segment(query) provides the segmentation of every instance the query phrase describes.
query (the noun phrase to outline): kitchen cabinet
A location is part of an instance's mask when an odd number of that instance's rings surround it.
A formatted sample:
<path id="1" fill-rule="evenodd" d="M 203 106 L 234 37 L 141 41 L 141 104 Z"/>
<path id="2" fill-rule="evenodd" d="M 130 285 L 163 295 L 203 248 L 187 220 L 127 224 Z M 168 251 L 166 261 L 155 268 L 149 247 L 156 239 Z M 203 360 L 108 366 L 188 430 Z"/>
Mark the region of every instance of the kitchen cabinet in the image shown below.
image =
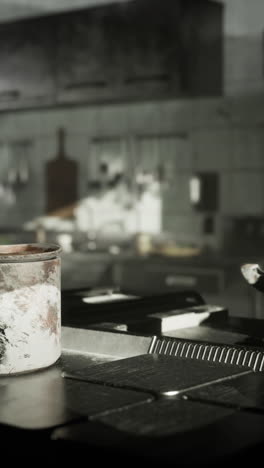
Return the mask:
<path id="1" fill-rule="evenodd" d="M 63 20 L 59 20 L 57 29 L 58 33 L 58 67 L 57 72 L 58 100 L 69 101 L 84 97 L 89 100 L 102 99 L 106 100 L 141 97 L 144 91 L 145 97 L 151 97 L 154 93 L 160 95 L 167 93 L 180 94 L 179 82 L 178 78 L 179 68 L 177 63 L 179 43 L 175 41 L 174 22 L 175 15 L 179 9 L 178 2 L 174 2 L 171 13 L 159 2 L 155 1 L 151 4 L 146 2 L 131 2 L 122 7 L 115 5 L 91 9 L 78 13 L 63 16 Z"/>
<path id="2" fill-rule="evenodd" d="M 33 18 L 0 25 L 0 54 L 1 66 L 0 109 L 20 107 L 49 106 L 70 103 L 126 101 L 193 96 L 214 96 L 222 94 L 222 5 L 217 2 L 189 0 L 169 0 L 165 2 L 161 0 L 138 0 L 122 4 L 116 3 L 98 6 L 72 12 L 60 13 L 40 18 Z"/>
<path id="3" fill-rule="evenodd" d="M 107 33 L 104 29 L 106 22 L 105 10 L 102 7 L 90 10 L 86 10 L 80 13 L 73 12 L 69 15 L 67 13 L 57 17 L 57 35 L 58 39 L 57 46 L 57 89 L 59 101 L 72 101 L 80 99 L 83 96 L 88 99 L 97 99 L 100 97 L 106 98 L 109 94 L 109 85 L 113 81 L 112 70 L 115 64 L 111 63 L 112 55 L 109 49 L 110 45 L 107 41 Z"/>
<path id="4" fill-rule="evenodd" d="M 54 101 L 55 89 L 54 71 L 55 63 L 55 51 L 54 47 L 56 30 L 54 20 L 50 17 L 48 21 L 44 18 L 37 18 L 33 20 L 18 21 L 13 23 L 4 23 L 0 25 L 0 56 L 1 70 L 0 93 L 0 109 L 8 108 L 29 106 L 34 105 L 49 104 Z"/>
<path id="5" fill-rule="evenodd" d="M 199 9 L 195 0 L 182 1 L 140 0 L 121 5 L 113 4 L 57 16 L 57 81 L 58 101 L 74 101 L 83 98 L 94 101 L 99 100 L 149 99 L 170 96 L 180 97 L 186 95 L 219 95 L 221 91 L 221 40 L 222 8 L 220 4 L 213 4 L 207 1 L 199 2 Z"/>

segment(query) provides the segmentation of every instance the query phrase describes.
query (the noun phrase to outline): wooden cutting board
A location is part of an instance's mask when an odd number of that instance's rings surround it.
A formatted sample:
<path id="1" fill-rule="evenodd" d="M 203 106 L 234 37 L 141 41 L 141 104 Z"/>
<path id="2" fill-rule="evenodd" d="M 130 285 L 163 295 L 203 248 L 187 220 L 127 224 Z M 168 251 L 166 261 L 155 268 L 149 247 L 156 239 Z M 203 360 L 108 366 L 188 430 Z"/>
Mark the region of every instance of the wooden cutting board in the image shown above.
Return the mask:
<path id="1" fill-rule="evenodd" d="M 65 132 L 63 129 L 59 129 L 58 134 L 58 149 L 56 157 L 46 163 L 45 170 L 45 185 L 46 205 L 45 210 L 47 215 L 55 215 L 60 209 L 64 209 L 78 201 L 78 163 L 75 161 L 67 157 L 65 151 Z"/>

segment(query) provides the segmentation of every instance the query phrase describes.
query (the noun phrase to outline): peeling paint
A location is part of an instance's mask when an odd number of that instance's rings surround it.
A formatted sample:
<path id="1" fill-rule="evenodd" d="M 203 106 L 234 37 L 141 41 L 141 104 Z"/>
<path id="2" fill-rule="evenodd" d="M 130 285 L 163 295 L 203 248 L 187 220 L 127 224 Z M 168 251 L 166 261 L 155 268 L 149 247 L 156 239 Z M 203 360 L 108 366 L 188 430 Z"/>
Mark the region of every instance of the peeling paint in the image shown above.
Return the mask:
<path id="1" fill-rule="evenodd" d="M 44 330 L 48 330 L 50 334 L 54 334 L 57 335 L 59 331 L 58 313 L 56 305 L 48 304 L 48 308 L 47 313 L 45 318 L 41 317 L 42 329 Z"/>
<path id="2" fill-rule="evenodd" d="M 6 351 L 6 346 L 8 343 L 8 341 L 5 332 L 6 327 L 5 325 L 0 323 L 0 363 L 4 360 Z"/>

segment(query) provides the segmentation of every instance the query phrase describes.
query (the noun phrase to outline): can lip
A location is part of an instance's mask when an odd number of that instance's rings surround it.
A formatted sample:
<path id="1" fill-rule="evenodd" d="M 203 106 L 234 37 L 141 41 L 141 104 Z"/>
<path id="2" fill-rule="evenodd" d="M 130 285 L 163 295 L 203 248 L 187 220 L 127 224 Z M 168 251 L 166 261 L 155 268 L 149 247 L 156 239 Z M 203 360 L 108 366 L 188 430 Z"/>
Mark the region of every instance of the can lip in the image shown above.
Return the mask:
<path id="1" fill-rule="evenodd" d="M 41 261 L 50 259 L 58 257 L 62 250 L 61 246 L 57 244 L 35 243 L 28 243 L 26 244 L 10 244 L 0 245 L 0 263 L 17 263 L 33 261 Z"/>

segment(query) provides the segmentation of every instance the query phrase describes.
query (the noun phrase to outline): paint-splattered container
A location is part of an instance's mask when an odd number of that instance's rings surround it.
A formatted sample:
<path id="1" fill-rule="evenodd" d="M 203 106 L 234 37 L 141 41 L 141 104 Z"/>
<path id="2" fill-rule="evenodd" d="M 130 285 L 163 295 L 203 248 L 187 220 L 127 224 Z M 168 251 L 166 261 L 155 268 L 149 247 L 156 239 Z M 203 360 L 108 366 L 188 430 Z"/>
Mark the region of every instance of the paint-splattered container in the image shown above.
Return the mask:
<path id="1" fill-rule="evenodd" d="M 55 244 L 34 244 L 0 245 L 0 375 L 14 374 L 36 370 L 47 367 L 55 363 L 61 355 L 61 261 L 60 257 L 61 247 Z"/>

